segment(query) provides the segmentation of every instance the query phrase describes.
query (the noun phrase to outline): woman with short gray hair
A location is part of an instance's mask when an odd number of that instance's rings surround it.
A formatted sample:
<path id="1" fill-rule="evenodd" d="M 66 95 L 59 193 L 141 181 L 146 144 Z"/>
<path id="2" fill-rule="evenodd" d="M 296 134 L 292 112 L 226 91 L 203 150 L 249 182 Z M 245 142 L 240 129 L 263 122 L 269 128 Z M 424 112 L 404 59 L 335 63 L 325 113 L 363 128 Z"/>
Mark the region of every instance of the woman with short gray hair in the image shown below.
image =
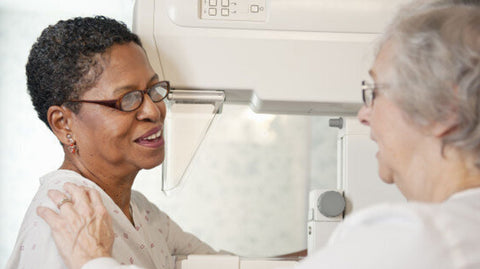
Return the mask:
<path id="1" fill-rule="evenodd" d="M 472 5 L 442 5 L 438 3 L 427 5 L 416 3 L 413 10 L 411 5 L 400 12 L 381 40 L 376 59 L 370 71 L 374 83 L 362 82 L 363 105 L 358 114 L 359 121 L 371 128 L 370 136 L 378 145 L 377 157 L 380 177 L 386 183 L 396 185 L 410 203 L 400 205 L 382 205 L 362 211 L 347 218 L 333 234 L 328 245 L 322 250 L 306 260 L 299 268 L 303 269 L 322 268 L 407 268 L 411 269 L 430 268 L 480 268 L 480 233 L 480 164 L 480 7 Z"/>

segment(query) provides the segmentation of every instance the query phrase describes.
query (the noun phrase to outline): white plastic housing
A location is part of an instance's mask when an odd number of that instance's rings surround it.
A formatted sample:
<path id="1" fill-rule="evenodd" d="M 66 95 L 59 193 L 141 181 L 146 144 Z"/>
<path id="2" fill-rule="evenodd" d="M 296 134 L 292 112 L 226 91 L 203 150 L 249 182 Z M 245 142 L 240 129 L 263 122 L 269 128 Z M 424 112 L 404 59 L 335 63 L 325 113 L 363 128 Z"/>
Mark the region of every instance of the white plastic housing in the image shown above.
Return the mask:
<path id="1" fill-rule="evenodd" d="M 202 19 L 202 2 L 189 0 L 143 0 L 136 2 L 134 17 L 134 31 L 140 35 L 152 64 L 159 74 L 170 81 L 175 88 L 226 90 L 226 102 L 248 102 L 255 112 L 315 114 L 332 115 L 353 114 L 360 107 L 360 82 L 368 76 L 367 72 L 372 60 L 373 45 L 378 35 L 392 16 L 397 5 L 405 0 L 297 0 L 293 1 L 265 0 L 265 20 L 220 20 Z M 234 2 L 241 4 L 247 0 L 230 0 L 230 5 Z"/>

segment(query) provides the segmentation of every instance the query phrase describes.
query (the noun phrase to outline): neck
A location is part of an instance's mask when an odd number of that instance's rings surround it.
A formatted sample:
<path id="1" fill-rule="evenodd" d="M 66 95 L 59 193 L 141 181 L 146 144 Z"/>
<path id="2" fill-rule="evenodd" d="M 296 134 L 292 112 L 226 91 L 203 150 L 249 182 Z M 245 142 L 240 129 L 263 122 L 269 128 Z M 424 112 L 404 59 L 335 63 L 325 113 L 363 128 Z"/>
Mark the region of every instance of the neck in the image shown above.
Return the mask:
<path id="1" fill-rule="evenodd" d="M 66 169 L 75 171 L 97 184 L 114 202 L 122 211 L 129 220 L 133 223 L 133 219 L 130 210 L 131 189 L 138 170 L 128 173 L 119 174 L 115 169 L 94 169 L 87 167 L 77 160 L 75 161 L 65 158 L 64 162 L 60 168 L 61 169 Z M 117 172 L 115 174 L 111 171 Z"/>
<path id="2" fill-rule="evenodd" d="M 459 152 L 455 150 L 451 150 L 450 152 L 446 152 L 445 159 L 451 160 L 452 165 L 450 166 L 445 174 L 448 174 L 450 178 L 447 178 L 444 176 L 439 175 L 440 179 L 442 180 L 435 197 L 437 201 L 443 201 L 447 199 L 454 194 L 468 189 L 480 187 L 480 171 L 478 167 L 476 167 L 473 157 L 466 157 Z"/>
<path id="3" fill-rule="evenodd" d="M 428 202 L 442 202 L 446 200 L 454 194 L 461 191 L 473 188 L 480 187 L 480 170 L 474 164 L 474 159 L 459 151 L 453 148 L 445 147 L 443 156 L 430 156 L 426 158 L 427 162 L 423 166 L 424 171 L 418 170 L 409 174 L 415 181 L 414 185 L 406 195 L 407 199 Z"/>

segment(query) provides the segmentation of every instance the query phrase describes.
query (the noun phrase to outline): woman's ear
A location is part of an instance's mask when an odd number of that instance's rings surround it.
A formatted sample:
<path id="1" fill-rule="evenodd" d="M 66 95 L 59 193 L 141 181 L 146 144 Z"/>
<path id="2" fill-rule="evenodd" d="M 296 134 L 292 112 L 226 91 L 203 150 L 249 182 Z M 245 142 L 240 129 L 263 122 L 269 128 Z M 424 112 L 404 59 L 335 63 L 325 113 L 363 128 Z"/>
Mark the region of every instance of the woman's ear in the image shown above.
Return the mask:
<path id="1" fill-rule="evenodd" d="M 431 129 L 431 133 L 435 136 L 439 138 L 441 138 L 455 130 L 457 126 L 457 122 L 456 117 L 452 116 L 445 120 L 441 122 L 437 122 L 432 124 Z"/>
<path id="2" fill-rule="evenodd" d="M 72 117 L 73 112 L 65 107 L 63 106 L 51 106 L 47 112 L 47 117 L 49 125 L 53 132 L 62 144 L 67 145 L 71 142 L 68 141 L 67 134 L 72 134 L 71 125 L 73 121 Z"/>
<path id="3" fill-rule="evenodd" d="M 458 104 L 455 103 L 457 102 L 453 102 L 445 106 L 444 111 L 445 113 L 441 120 L 433 123 L 431 127 L 431 133 L 438 138 L 442 138 L 447 135 L 455 131 L 458 126 Z M 454 95 L 453 100 L 458 100 L 458 93 L 459 89 L 458 86 L 453 86 L 452 90 Z"/>

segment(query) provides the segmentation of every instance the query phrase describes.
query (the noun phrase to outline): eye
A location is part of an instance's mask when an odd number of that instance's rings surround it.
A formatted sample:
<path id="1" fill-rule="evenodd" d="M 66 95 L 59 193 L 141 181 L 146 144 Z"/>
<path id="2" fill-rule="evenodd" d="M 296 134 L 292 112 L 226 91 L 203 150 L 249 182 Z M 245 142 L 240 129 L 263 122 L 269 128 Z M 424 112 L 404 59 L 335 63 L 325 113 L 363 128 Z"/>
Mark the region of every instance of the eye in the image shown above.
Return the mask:
<path id="1" fill-rule="evenodd" d="M 121 111 L 130 111 L 134 110 L 138 108 L 142 102 L 143 93 L 142 92 L 137 90 L 138 91 L 133 91 L 126 94 L 121 98 L 120 107 Z"/>
<path id="2" fill-rule="evenodd" d="M 168 89 L 166 84 L 162 83 L 157 83 L 149 89 L 148 93 L 153 102 L 158 102 L 164 99 L 166 96 L 168 92 Z"/>

